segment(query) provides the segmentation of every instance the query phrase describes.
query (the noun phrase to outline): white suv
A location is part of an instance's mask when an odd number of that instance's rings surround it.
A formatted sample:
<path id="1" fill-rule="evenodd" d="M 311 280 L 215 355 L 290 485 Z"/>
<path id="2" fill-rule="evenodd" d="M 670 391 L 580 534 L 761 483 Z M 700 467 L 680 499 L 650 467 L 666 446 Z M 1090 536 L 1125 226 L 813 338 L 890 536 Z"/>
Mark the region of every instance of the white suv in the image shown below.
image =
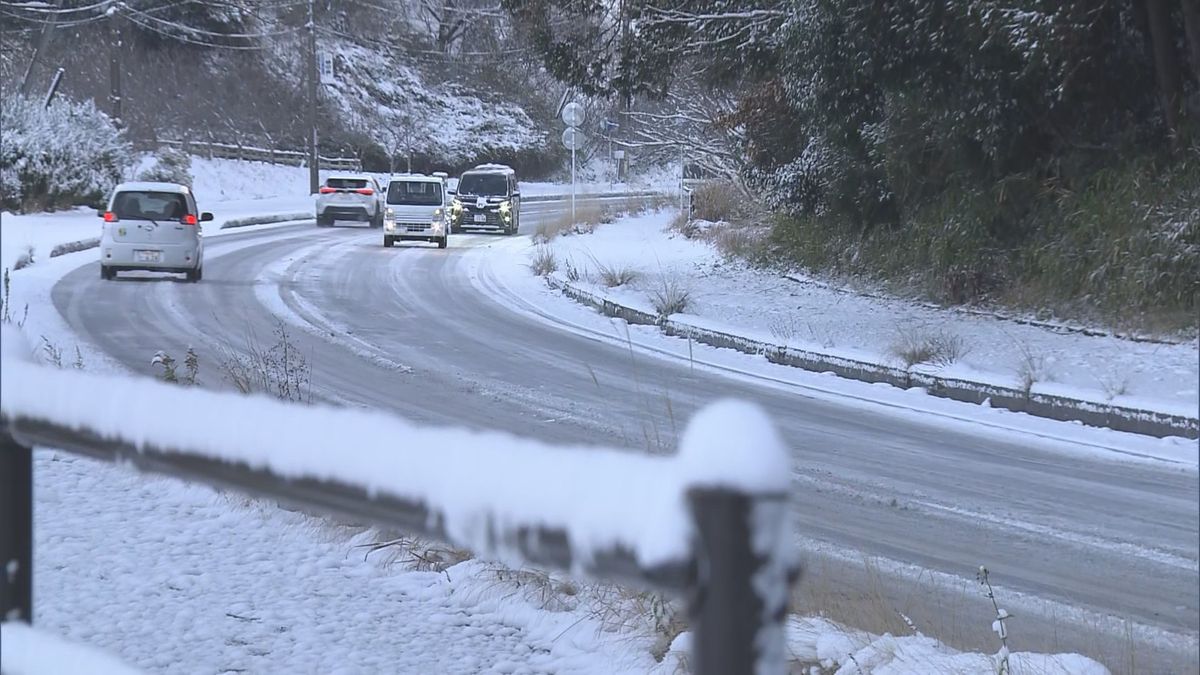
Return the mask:
<path id="1" fill-rule="evenodd" d="M 449 223 L 447 219 L 447 194 L 442 176 L 407 174 L 393 178 L 389 181 L 385 201 L 383 246 L 390 247 L 398 240 L 416 240 L 437 243 L 439 248 L 446 248 L 448 244 Z"/>
<path id="2" fill-rule="evenodd" d="M 346 174 L 327 177 L 320 190 L 316 200 L 316 224 L 321 227 L 332 226 L 337 220 L 348 221 L 367 222 L 372 227 L 381 227 L 383 218 L 383 207 L 381 203 L 381 189 L 375 178 L 365 174 Z"/>
<path id="3" fill-rule="evenodd" d="M 117 185 L 105 210 L 97 213 L 104 221 L 100 243 L 100 271 L 102 279 L 113 279 L 119 270 L 143 270 L 184 273 L 190 282 L 200 281 L 203 270 L 203 240 L 200 222 L 213 220 L 212 214 L 198 211 L 193 194 L 186 185 L 158 182 L 128 182 Z"/>

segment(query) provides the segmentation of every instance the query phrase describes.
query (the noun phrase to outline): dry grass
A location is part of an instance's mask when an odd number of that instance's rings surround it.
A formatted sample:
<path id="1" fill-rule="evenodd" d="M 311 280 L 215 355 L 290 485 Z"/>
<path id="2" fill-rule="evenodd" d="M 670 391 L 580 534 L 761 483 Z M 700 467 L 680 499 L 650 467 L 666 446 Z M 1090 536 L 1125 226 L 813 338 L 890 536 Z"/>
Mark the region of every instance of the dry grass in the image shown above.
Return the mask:
<path id="1" fill-rule="evenodd" d="M 726 222 L 738 220 L 744 215 L 747 199 L 743 192 L 734 183 L 727 181 L 708 181 L 697 187 L 692 194 L 692 217 L 696 219 L 718 222 Z"/>
<path id="2" fill-rule="evenodd" d="M 546 277 L 558 269 L 558 263 L 554 251 L 548 246 L 539 246 L 532 255 L 529 266 L 534 275 Z"/>
<path id="3" fill-rule="evenodd" d="M 376 552 L 385 552 L 384 565 L 400 565 L 416 571 L 432 571 L 441 573 L 450 567 L 474 558 L 470 552 L 440 542 L 427 540 L 419 537 L 401 536 L 359 546 L 365 549 L 365 558 Z"/>
<path id="4" fill-rule="evenodd" d="M 552 218 L 542 220 L 538 224 L 533 237 L 535 242 L 546 243 L 556 237 L 569 234 L 584 234 L 593 232 L 595 227 L 610 217 L 607 211 L 600 203 L 592 201 L 577 202 L 574 220 L 572 217 L 569 205 Z"/>
<path id="5" fill-rule="evenodd" d="M 722 222 L 711 227 L 704 233 L 704 237 L 726 258 L 739 258 L 753 261 L 762 259 L 767 251 L 767 242 L 769 234 L 769 228 L 754 224 L 742 224 L 738 225 Z"/>
<path id="6" fill-rule="evenodd" d="M 897 330 L 897 337 L 889 349 L 890 353 L 907 368 L 926 363 L 941 366 L 947 366 L 961 359 L 969 351 L 964 341 L 960 336 L 940 329 L 931 331 L 903 329 Z"/>
<path id="7" fill-rule="evenodd" d="M 1030 396 L 1033 385 L 1039 382 L 1048 381 L 1053 378 L 1048 359 L 1042 354 L 1034 350 L 1030 345 L 1018 342 L 1017 345 L 1020 355 L 1017 367 L 1017 378 L 1026 397 Z"/>
<path id="8" fill-rule="evenodd" d="M 680 279 L 664 276 L 660 276 L 660 283 L 649 290 L 651 303 L 661 318 L 666 318 L 674 314 L 680 313 L 686 310 L 690 303 L 690 291 Z"/>
<path id="9" fill-rule="evenodd" d="M 603 284 L 607 287 L 613 288 L 629 284 L 639 278 L 640 273 L 631 267 L 619 264 L 610 266 L 596 261 L 597 271 Z"/>
<path id="10" fill-rule="evenodd" d="M 248 333 L 242 350 L 236 350 L 228 345 L 224 347 L 220 366 L 224 379 L 242 393 L 265 393 L 281 400 L 299 403 L 311 403 L 312 396 L 310 364 L 282 321 L 278 321 L 273 331 L 275 342 L 268 347 L 262 345 L 253 331 Z"/>
<path id="11" fill-rule="evenodd" d="M 577 201 L 575 217 L 571 216 L 569 204 L 553 218 L 541 221 L 538 225 L 533 236 L 535 242 L 546 243 L 559 236 L 592 233 L 597 225 L 611 222 L 618 217 L 660 208 L 665 204 L 665 198 L 661 196 L 631 197 L 616 200 L 596 201 Z"/>

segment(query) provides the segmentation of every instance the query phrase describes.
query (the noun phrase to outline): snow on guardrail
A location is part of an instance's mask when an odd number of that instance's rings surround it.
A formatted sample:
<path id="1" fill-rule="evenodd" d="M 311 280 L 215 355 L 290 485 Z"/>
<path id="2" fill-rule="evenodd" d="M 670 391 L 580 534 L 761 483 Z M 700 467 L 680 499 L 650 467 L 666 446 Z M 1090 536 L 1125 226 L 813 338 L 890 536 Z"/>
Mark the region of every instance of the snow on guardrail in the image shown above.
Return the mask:
<path id="1" fill-rule="evenodd" d="M 653 566 L 688 556 L 691 531 L 685 495 L 691 486 L 720 487 L 749 492 L 785 492 L 790 465 L 783 444 L 763 412 L 749 403 L 721 401 L 698 413 L 685 433 L 677 456 L 655 456 L 603 447 L 558 447 L 501 433 L 422 427 L 384 413 L 349 408 L 299 407 L 268 398 L 184 388 L 155 381 L 59 370 L 13 359 L 10 352 L 4 357 L 0 387 L 0 411 L 7 420 L 41 421 L 89 431 L 103 438 L 265 470 L 290 480 L 335 481 L 422 504 L 443 519 L 443 528 L 455 541 L 480 550 L 494 550 L 493 530 L 533 525 L 565 531 L 572 551 L 583 557 L 615 548 L 629 551 L 640 565 Z"/>

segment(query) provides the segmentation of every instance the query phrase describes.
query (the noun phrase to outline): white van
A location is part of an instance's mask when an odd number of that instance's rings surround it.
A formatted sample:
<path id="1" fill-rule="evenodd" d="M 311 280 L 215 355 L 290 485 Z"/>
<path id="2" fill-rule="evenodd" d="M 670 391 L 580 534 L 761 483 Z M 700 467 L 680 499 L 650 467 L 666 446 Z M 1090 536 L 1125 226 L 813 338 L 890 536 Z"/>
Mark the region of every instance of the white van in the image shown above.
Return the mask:
<path id="1" fill-rule="evenodd" d="M 439 176 L 429 176 L 418 174 L 406 174 L 391 178 L 388 184 L 385 201 L 383 245 L 390 248 L 396 241 L 413 240 L 437 243 L 439 249 L 448 247 L 447 195 L 443 178 Z"/>
<path id="2" fill-rule="evenodd" d="M 184 273 L 188 281 L 195 282 L 203 277 L 203 243 L 201 222 L 213 220 L 212 213 L 198 211 L 193 194 L 187 186 L 171 183 L 149 182 L 127 182 L 116 186 L 105 210 L 97 213 L 104 221 L 100 245 L 101 279 L 113 279 L 118 271 L 143 270 Z"/>

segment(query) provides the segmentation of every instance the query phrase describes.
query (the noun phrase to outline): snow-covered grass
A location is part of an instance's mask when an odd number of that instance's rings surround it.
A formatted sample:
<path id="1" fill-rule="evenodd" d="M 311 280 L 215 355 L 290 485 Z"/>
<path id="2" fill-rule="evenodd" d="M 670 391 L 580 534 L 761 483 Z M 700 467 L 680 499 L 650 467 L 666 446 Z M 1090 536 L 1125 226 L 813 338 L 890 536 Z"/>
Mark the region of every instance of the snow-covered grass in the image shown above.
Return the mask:
<path id="1" fill-rule="evenodd" d="M 843 293 L 818 283 L 799 283 L 773 272 L 728 259 L 704 239 L 690 239 L 668 227 L 674 212 L 662 211 L 623 218 L 596 228 L 590 235 L 554 239 L 549 245 L 562 270 L 574 270 L 579 286 L 634 307 L 650 305 L 668 279 L 689 289 L 689 303 L 681 318 L 696 324 L 759 340 L 881 364 L 911 361 L 911 367 L 970 380 L 1100 402 L 1106 402 L 1194 417 L 1200 402 L 1200 353 L 1197 342 L 1177 345 L 1134 342 L 1116 337 L 1094 336 L 997 320 L 901 299 Z M 609 288 L 594 274 L 602 267 L 629 269 L 640 276 L 636 282 Z M 918 354 L 930 346 L 940 353 Z"/>

